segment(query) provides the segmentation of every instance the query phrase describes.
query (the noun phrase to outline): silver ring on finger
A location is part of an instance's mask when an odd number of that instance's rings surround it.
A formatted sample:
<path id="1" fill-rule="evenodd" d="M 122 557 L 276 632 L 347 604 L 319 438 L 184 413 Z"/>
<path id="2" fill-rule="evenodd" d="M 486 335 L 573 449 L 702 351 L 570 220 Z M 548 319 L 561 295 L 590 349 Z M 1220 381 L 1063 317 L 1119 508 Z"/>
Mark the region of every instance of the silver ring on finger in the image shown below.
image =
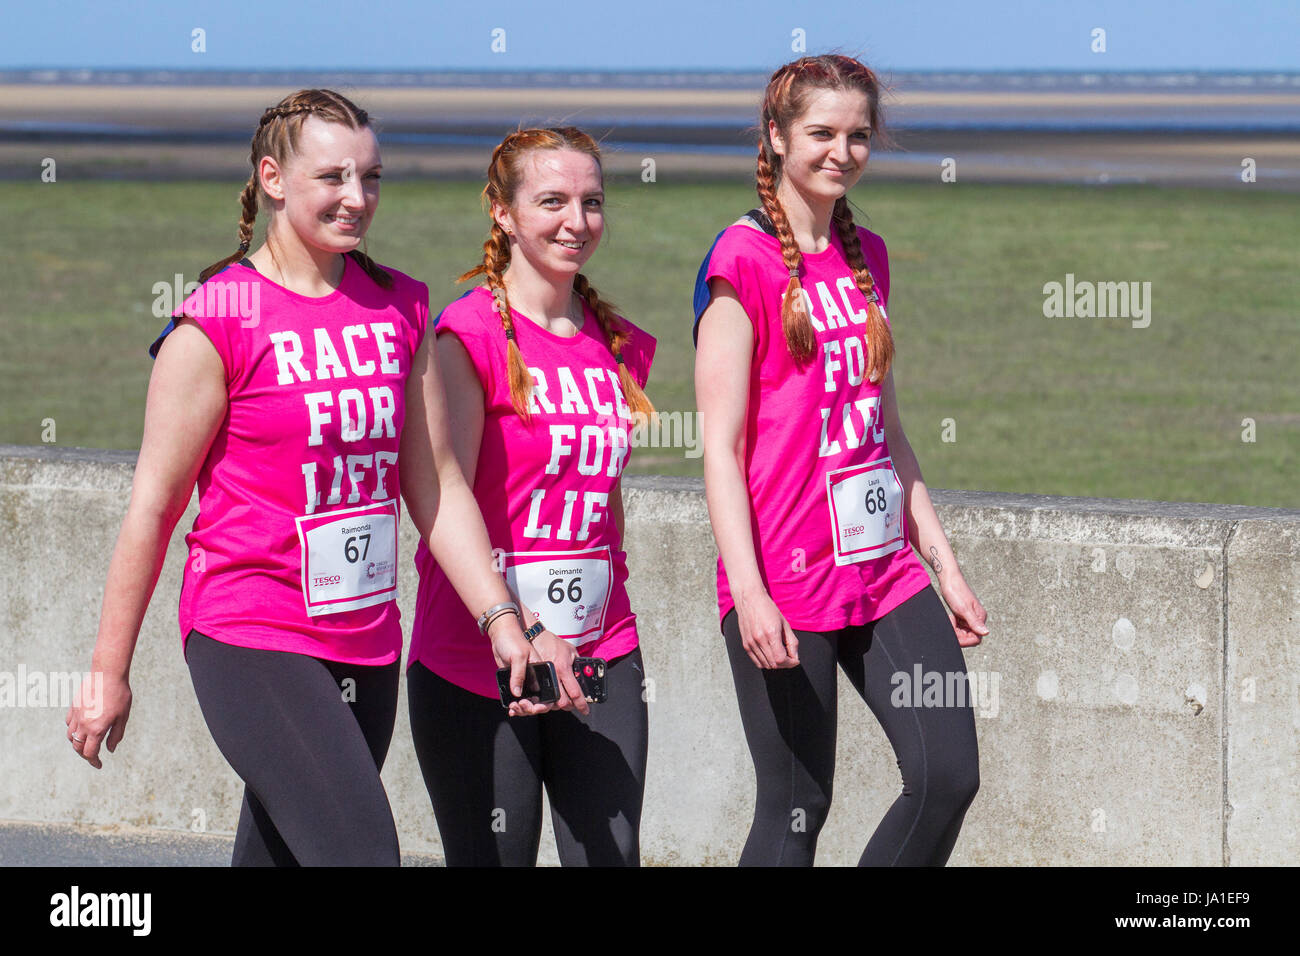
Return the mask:
<path id="1" fill-rule="evenodd" d="M 72 736 L 72 740 L 77 743 L 82 743 L 86 740 L 84 737 L 80 737 L 74 734 Z"/>

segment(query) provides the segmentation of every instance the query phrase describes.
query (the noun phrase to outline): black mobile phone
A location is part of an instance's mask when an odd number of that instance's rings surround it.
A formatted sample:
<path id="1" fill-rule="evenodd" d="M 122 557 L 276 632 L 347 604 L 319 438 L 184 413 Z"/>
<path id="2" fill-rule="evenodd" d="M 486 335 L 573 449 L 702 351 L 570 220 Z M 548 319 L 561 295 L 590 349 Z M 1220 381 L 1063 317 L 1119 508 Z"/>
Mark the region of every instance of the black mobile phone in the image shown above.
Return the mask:
<path id="1" fill-rule="evenodd" d="M 606 677 L 606 661 L 599 658 L 592 658 L 576 657 L 573 663 L 573 672 L 586 700 L 590 702 L 600 703 L 605 701 L 607 696 Z"/>
<path id="2" fill-rule="evenodd" d="M 536 698 L 538 703 L 550 703 L 559 699 L 559 685 L 553 662 L 531 663 L 527 665 L 522 697 L 516 697 L 511 693 L 510 682 L 511 671 L 509 667 L 502 668 L 497 671 L 497 678 L 500 696 L 503 707 L 508 707 L 510 703 L 523 698 Z"/>

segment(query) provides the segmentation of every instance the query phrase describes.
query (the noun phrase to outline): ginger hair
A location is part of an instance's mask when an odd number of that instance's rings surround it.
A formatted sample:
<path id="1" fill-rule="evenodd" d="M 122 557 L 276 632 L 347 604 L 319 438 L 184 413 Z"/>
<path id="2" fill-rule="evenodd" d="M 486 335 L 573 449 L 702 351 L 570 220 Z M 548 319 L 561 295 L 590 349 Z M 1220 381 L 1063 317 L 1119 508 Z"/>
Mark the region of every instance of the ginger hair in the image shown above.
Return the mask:
<path id="1" fill-rule="evenodd" d="M 512 209 L 525 174 L 525 158 L 534 151 L 570 149 L 589 155 L 600 165 L 599 147 L 589 135 L 574 127 L 520 129 L 509 134 L 494 150 L 488 170 L 488 181 L 482 193 L 485 207 L 490 209 L 493 204 Z M 508 379 L 512 403 L 518 415 L 526 421 L 530 419 L 529 403 L 533 382 L 517 342 L 503 277 L 511 259 L 510 241 L 505 231 L 494 219 L 488 239 L 484 242 L 482 263 L 458 277 L 458 283 L 482 275 L 493 298 L 507 342 Z M 573 288 L 592 310 L 605 340 L 618 365 L 619 383 L 630 411 L 650 416 L 654 414 L 653 406 L 624 363 L 622 353 L 631 336 L 629 328 L 621 321 L 613 304 L 601 297 L 584 274 L 574 276 Z"/>
<path id="2" fill-rule="evenodd" d="M 880 103 L 882 87 L 874 72 L 852 57 L 834 54 L 800 58 L 775 70 L 767 86 L 760 114 L 760 137 L 756 173 L 756 186 L 763 210 L 775 227 L 785 265 L 791 274 L 781 302 L 782 326 L 788 350 L 798 365 L 810 361 L 817 346 L 798 273 L 802 258 L 791 227 L 776 193 L 782 177 L 783 158 L 774 152 L 768 125 L 773 122 L 787 142 L 797 120 L 803 115 L 811 92 L 822 90 L 859 91 L 867 95 L 873 142 L 887 142 Z M 867 342 L 869 379 L 882 382 L 892 363 L 894 347 L 890 329 L 878 304 L 880 298 L 862 252 L 859 234 L 846 196 L 836 201 L 831 221 L 841 242 L 857 286 L 868 302 Z"/>

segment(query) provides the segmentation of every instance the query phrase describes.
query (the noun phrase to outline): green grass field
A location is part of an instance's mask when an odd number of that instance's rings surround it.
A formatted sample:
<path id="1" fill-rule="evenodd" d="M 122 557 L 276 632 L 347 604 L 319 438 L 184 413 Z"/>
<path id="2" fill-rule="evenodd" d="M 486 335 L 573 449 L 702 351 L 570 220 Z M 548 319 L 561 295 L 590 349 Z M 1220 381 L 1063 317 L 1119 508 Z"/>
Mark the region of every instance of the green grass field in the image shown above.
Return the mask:
<path id="1" fill-rule="evenodd" d="M 903 420 L 929 484 L 933 487 L 1300 507 L 1300 379 L 1295 368 L 1300 352 L 1300 196 L 1240 190 L 949 185 L 866 185 L 852 197 L 891 248 L 891 305 L 898 354 L 895 371 Z M 144 350 L 163 323 L 152 315 L 153 285 L 182 272 L 186 279 L 233 248 L 240 183 L 59 182 L 55 184 L 0 184 L 10 238 L 0 262 L 0 443 L 40 444 L 44 419 L 54 419 L 58 446 L 138 448 L 150 362 Z M 660 339 L 649 393 L 661 411 L 693 410 L 691 298 L 696 269 L 715 234 L 756 201 L 746 186 L 610 183 L 607 236 L 586 271 L 603 294 Z M 477 262 L 486 227 L 474 183 L 388 183 L 368 247 L 378 260 L 429 282 L 434 311 L 460 293 L 452 278 Z M 1042 286 L 1069 273 L 1078 280 L 1151 282 L 1151 326 L 1135 330 L 1128 319 L 1044 318 Z M 634 452 L 630 471 L 699 475 L 699 461 L 672 449 Z"/>

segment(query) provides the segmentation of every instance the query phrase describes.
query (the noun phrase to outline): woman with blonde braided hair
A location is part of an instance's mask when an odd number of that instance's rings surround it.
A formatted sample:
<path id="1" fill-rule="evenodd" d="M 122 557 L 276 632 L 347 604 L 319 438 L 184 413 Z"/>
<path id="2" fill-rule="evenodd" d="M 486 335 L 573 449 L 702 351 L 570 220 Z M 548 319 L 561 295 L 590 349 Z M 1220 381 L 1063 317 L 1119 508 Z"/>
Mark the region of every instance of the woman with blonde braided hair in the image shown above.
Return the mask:
<path id="1" fill-rule="evenodd" d="M 637 865 L 648 725 L 636 625 L 627 594 L 620 478 L 627 460 L 633 421 L 653 412 L 644 391 L 656 340 L 617 314 L 581 271 L 595 251 L 604 230 L 604 191 L 598 146 L 582 130 L 566 127 L 513 131 L 494 151 L 483 196 L 493 221 L 480 264 L 459 278 L 485 280 L 445 308 L 436 321 L 457 457 L 485 518 L 500 570 L 524 611 L 535 662 L 553 664 L 561 688 L 557 703 L 500 697 L 494 659 L 475 630 L 471 611 L 448 585 L 445 567 L 422 545 L 416 556 L 420 585 L 408 667 L 408 695 L 413 738 L 449 865 L 534 865 L 539 847 L 543 786 L 549 798 L 561 862 L 567 865 Z M 588 700 L 577 680 L 603 669 L 607 685 L 605 700 Z"/>
<path id="2" fill-rule="evenodd" d="M 837 664 L 877 716 L 898 758 L 904 787 L 860 855 L 861 865 L 940 865 L 947 861 L 979 782 L 973 710 L 966 695 L 938 702 L 898 694 L 900 679 L 913 680 L 913 669 L 966 676 L 961 647 L 976 645 L 987 632 L 984 610 L 959 571 L 900 422 L 892 376 L 894 346 L 885 309 L 890 287 L 884 240 L 854 222 L 846 194 L 864 172 L 872 143 L 882 141 L 881 86 L 870 69 L 846 55 L 822 55 L 790 62 L 773 73 L 763 100 L 756 179 L 761 205 L 719 234 L 701 266 L 695 292 L 696 384 L 703 434 L 706 495 L 719 552 L 718 608 L 758 785 L 755 816 L 741 859 L 742 865 L 811 865 L 830 801 L 835 760 Z M 932 565 L 949 612 L 946 616 L 914 548 Z"/>
<path id="3" fill-rule="evenodd" d="M 235 865 L 397 865 L 397 833 L 380 774 L 395 723 L 402 638 L 396 598 L 398 492 L 422 538 L 436 537 L 434 554 L 458 559 L 448 565 L 453 585 L 471 606 L 484 610 L 493 652 L 521 687 L 530 648 L 506 588 L 494 571 L 485 527 L 450 447 L 425 284 L 373 262 L 359 248 L 377 208 L 381 163 L 367 113 L 331 90 L 302 90 L 265 111 L 251 144 L 252 174 L 243 192 L 238 251 L 211 266 L 150 350 L 157 360 L 150 383 L 143 440 L 131 499 L 110 567 L 91 673 L 103 675 L 103 705 L 95 714 L 75 704 L 68 714 L 68 740 L 97 769 L 101 742 L 112 752 L 122 739 L 132 701 L 127 676 L 142 619 L 157 580 L 172 531 L 198 482 L 199 514 L 189 535 L 179 614 L 184 652 L 204 717 L 219 749 L 246 783 L 232 858 Z M 247 256 L 259 207 L 270 211 L 265 244 Z"/>

